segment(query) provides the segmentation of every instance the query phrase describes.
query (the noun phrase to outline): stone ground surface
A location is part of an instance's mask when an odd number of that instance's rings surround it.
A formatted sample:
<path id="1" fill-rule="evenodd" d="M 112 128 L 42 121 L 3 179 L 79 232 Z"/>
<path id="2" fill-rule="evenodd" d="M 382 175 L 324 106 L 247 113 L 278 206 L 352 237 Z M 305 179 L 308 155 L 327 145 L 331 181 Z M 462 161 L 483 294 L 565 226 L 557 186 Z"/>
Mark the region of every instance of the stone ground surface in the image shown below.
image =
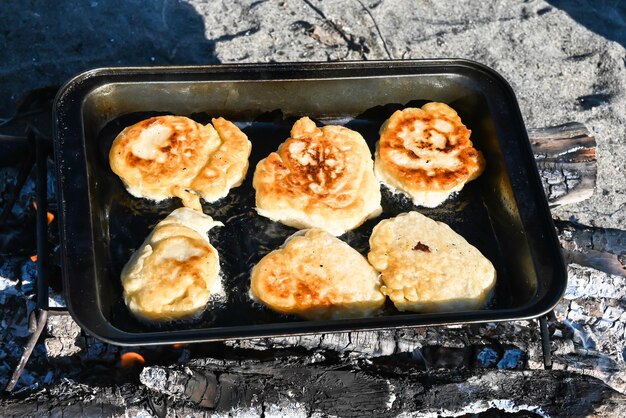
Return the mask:
<path id="1" fill-rule="evenodd" d="M 572 121 L 584 122 L 598 136 L 598 193 L 584 203 L 558 210 L 555 214 L 564 219 L 573 218 L 583 223 L 618 228 L 626 224 L 626 133 L 626 5 L 621 2 L 567 1 L 506 1 L 477 3 L 452 1 L 352 0 L 347 2 L 307 0 L 293 1 L 191 1 L 160 0 L 149 2 L 120 0 L 79 2 L 61 0 L 53 3 L 36 0 L 31 2 L 7 1 L 0 8 L 0 17 L 4 23 L 0 37 L 4 57 L 0 72 L 0 115 L 7 114 L 21 93 L 36 87 L 61 84 L 73 75 L 89 68 L 105 66 L 199 64 L 250 62 L 399 59 L 457 57 L 475 60 L 494 68 L 508 80 L 516 92 L 527 126 L 538 127 Z"/>
<path id="2" fill-rule="evenodd" d="M 202 64 L 250 62 L 398 59 L 459 57 L 475 60 L 494 68 L 508 80 L 516 92 L 524 119 L 530 128 L 576 121 L 586 124 L 597 136 L 598 178 L 595 196 L 579 204 L 560 207 L 552 213 L 563 219 L 572 219 L 590 225 L 626 230 L 626 6 L 623 2 L 565 1 L 516 1 L 484 2 L 434 1 L 408 2 L 398 0 L 302 1 L 180 1 L 158 0 L 150 2 L 120 0 L 80 2 L 61 0 L 53 3 L 37 0 L 25 2 L 12 0 L 0 4 L 0 49 L 3 58 L 0 73 L 0 117 L 8 116 L 19 96 L 32 88 L 61 84 L 73 75 L 87 69 L 104 66 Z M 569 335 L 555 354 L 558 366 L 597 376 L 622 393 L 626 392 L 625 279 L 578 266 L 569 266 L 569 290 L 555 312 L 575 344 L 568 346 Z M 0 303 L 11 298 L 14 274 L 3 268 L 0 276 L 10 278 L 0 283 Z M 581 352 L 597 356 L 586 370 L 580 362 Z M 35 268 L 26 262 L 21 269 Z"/>

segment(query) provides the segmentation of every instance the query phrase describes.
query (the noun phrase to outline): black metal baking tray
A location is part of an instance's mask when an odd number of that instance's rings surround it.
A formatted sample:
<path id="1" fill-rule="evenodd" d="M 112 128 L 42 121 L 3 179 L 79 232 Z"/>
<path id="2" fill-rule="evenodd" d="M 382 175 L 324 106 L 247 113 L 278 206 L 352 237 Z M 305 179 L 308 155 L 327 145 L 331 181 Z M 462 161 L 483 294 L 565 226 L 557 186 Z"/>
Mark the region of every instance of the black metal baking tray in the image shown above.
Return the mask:
<path id="1" fill-rule="evenodd" d="M 517 102 L 509 84 L 493 70 L 471 61 L 447 60 L 241 65 L 152 68 L 105 68 L 82 73 L 67 83 L 58 94 L 55 107 L 55 146 L 63 280 L 69 312 L 83 329 L 104 341 L 124 345 L 141 345 L 354 330 L 513 320 L 537 317 L 551 310 L 565 291 L 566 276 L 551 218 Z M 381 316 L 354 320 L 306 321 L 269 311 L 249 299 L 249 270 L 262 256 L 281 245 L 295 230 L 256 215 L 251 180 L 255 165 L 287 138 L 292 122 L 306 114 L 321 124 L 342 124 L 360 132 L 373 150 L 380 125 L 394 110 L 407 106 L 420 106 L 429 101 L 442 101 L 454 107 L 472 132 L 472 141 L 484 154 L 488 165 L 484 174 L 439 208 L 417 210 L 435 219 L 446 222 L 493 262 L 499 276 L 493 298 L 483 310 L 429 314 L 399 313 L 388 303 Z M 226 224 L 211 231 L 211 239 L 220 253 L 226 301 L 211 303 L 199 318 L 160 325 L 145 324 L 132 317 L 123 302 L 120 269 L 158 221 L 181 204 L 176 198 L 157 204 L 130 196 L 108 165 L 108 153 L 112 140 L 126 126 L 156 114 L 185 115 L 204 123 L 220 115 L 240 125 L 253 144 L 249 173 L 244 184 L 216 203 L 203 206 L 204 212 Z M 416 209 L 407 198 L 391 194 L 383 187 L 383 215 L 341 237 L 366 256 L 369 236 L 374 225 L 382 219 Z"/>

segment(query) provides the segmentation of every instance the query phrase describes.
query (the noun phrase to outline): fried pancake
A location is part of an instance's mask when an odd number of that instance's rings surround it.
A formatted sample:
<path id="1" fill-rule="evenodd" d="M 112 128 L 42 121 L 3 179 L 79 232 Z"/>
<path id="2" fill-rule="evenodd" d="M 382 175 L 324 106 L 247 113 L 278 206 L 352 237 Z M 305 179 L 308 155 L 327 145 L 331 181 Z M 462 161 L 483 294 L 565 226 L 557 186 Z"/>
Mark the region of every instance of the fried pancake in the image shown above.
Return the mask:
<path id="1" fill-rule="evenodd" d="M 378 179 L 393 190 L 407 194 L 417 206 L 434 207 L 444 202 L 453 192 L 460 191 L 466 183 L 478 177 L 484 169 L 485 163 L 481 152 L 475 149 L 470 138 L 471 131 L 463 124 L 456 111 L 442 103 L 433 102 L 424 105 L 421 109 L 409 108 L 395 112 L 382 126 L 375 156 L 375 172 Z"/>
<path id="2" fill-rule="evenodd" d="M 213 227 L 222 225 L 203 213 L 186 208 L 180 208 L 175 210 L 157 225 L 141 246 L 132 256 L 123 269 L 121 276 L 125 301 L 131 312 L 140 318 L 153 321 L 165 321 L 186 318 L 202 310 L 206 305 L 211 295 L 219 294 L 221 290 L 221 283 L 219 279 L 219 260 L 217 250 L 210 244 L 207 232 Z"/>
<path id="3" fill-rule="evenodd" d="M 383 286 L 380 291 L 389 296 L 399 311 L 438 312 L 480 309 L 491 293 L 496 281 L 496 272 L 491 262 L 461 236 L 456 233 L 447 225 L 441 222 L 437 222 L 417 212 L 409 212 L 381 222 L 374 228 L 370 240 L 370 251 L 368 258 L 373 267 L 382 273 Z"/>
<path id="4" fill-rule="evenodd" d="M 381 198 L 379 185 L 373 173 L 373 164 L 370 151 L 364 139 L 359 133 L 340 126 L 326 126 L 319 128 L 307 117 L 303 117 L 294 124 L 291 131 L 291 137 L 279 146 L 278 150 L 259 162 L 254 173 L 253 184 L 256 191 L 256 200 L 257 212 L 261 215 L 290 226 L 298 228 L 321 228 L 335 235 L 340 235 L 361 225 L 366 219 L 377 216 L 381 213 Z"/>
<path id="5" fill-rule="evenodd" d="M 384 304 L 385 298 L 379 290 L 380 282 L 377 272 L 372 268 L 364 257 L 344 242 L 320 229 L 312 229 L 304 231 L 300 231 L 286 241 L 284 247 L 267 254 L 251 271 L 251 292 L 254 297 L 272 309 L 281 313 L 297 315 L 309 319 L 334 319 L 364 317 L 372 315 Z"/>
<path id="6" fill-rule="evenodd" d="M 115 139 L 109 153 L 109 159 L 112 170 L 121 178 L 127 189 L 133 196 L 159 201 L 175 196 L 180 197 L 185 206 L 200 210 L 199 196 L 209 203 L 226 196 L 231 188 L 240 185 L 245 177 L 247 171 L 251 145 L 245 134 L 230 122 L 222 118 L 212 119 L 212 124 L 202 125 L 188 118 L 180 116 L 158 116 L 140 122 L 124 129 Z"/>

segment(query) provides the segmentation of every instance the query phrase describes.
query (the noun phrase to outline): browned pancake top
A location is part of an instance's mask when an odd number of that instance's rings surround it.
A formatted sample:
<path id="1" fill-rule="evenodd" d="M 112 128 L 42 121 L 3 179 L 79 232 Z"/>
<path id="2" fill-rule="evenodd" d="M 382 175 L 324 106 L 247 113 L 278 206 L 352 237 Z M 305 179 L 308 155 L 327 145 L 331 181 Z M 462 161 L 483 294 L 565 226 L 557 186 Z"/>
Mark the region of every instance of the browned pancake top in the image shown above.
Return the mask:
<path id="1" fill-rule="evenodd" d="M 289 306 L 290 302 L 305 311 L 313 307 L 326 307 L 341 303 L 345 299 L 350 300 L 350 295 L 339 295 L 332 287 L 332 278 L 328 274 L 328 269 L 324 269 L 323 264 L 319 264 L 319 268 L 306 268 L 301 264 L 285 262 L 284 256 L 280 253 L 271 253 L 264 262 L 272 266 L 272 271 L 266 271 L 267 276 L 264 281 L 257 281 L 257 292 L 262 295 L 271 295 Z M 297 276 L 297 281 L 291 278 Z"/>
<path id="2" fill-rule="evenodd" d="M 253 268 L 251 275 L 251 290 L 253 295 L 269 307 L 279 312 L 298 315 L 311 319 L 321 319 L 365 316 L 382 305 L 385 299 L 379 290 L 380 284 L 377 273 L 358 252 L 337 238 L 320 229 L 311 229 L 301 235 L 290 238 L 283 247 L 268 254 Z"/>
<path id="3" fill-rule="evenodd" d="M 230 122 L 222 118 L 211 119 L 213 124 L 202 125 L 186 117 L 178 116 L 159 116 L 142 121 L 123 130 L 114 140 L 109 155 L 111 168 L 122 180 L 131 194 L 159 201 L 174 196 L 180 197 L 185 205 L 200 210 L 199 196 L 209 203 L 226 196 L 230 188 L 241 184 L 247 170 L 251 145 L 245 134 Z"/>
<path id="4" fill-rule="evenodd" d="M 259 192 L 272 193 L 291 199 L 304 199 L 313 205 L 322 205 L 335 208 L 345 207 L 354 201 L 361 183 L 364 160 L 363 149 L 366 145 L 358 133 L 339 126 L 327 126 L 320 129 L 308 118 L 301 118 L 292 128 L 291 137 L 280 146 L 278 152 L 270 154 L 266 160 L 260 163 L 261 168 L 272 172 L 276 180 Z M 368 152 L 364 157 L 370 157 Z"/>
<path id="5" fill-rule="evenodd" d="M 178 208 L 159 223 L 127 263 L 124 268 L 121 276 L 125 300 L 131 311 L 142 318 L 150 320 L 169 320 L 187 317 L 200 311 L 206 304 L 219 279 L 219 258 L 217 252 L 205 235 L 207 230 L 219 224 L 203 213 L 185 208 Z"/>
<path id="6" fill-rule="evenodd" d="M 334 145 L 327 140 L 308 137 L 288 140 L 284 146 L 283 159 L 274 154 L 269 162 L 276 164 L 276 168 L 284 174 L 282 188 L 288 195 L 297 196 L 303 194 L 333 207 L 340 207 L 348 203 L 354 193 L 354 189 L 348 189 L 343 193 L 336 193 L 346 181 L 342 178 L 345 172 L 345 162 L 344 157 Z"/>
<path id="7" fill-rule="evenodd" d="M 389 176 L 395 179 L 405 189 L 413 191 L 444 191 L 452 189 L 478 176 L 484 168 L 484 161 L 481 153 L 474 148 L 470 136 L 471 132 L 462 122 L 456 111 L 442 103 L 429 103 L 420 108 L 408 108 L 394 113 L 381 130 L 376 163 Z"/>
<path id="8" fill-rule="evenodd" d="M 124 166 L 125 170 L 134 172 L 132 177 L 141 176 L 143 187 L 147 184 L 152 184 L 163 187 L 173 181 L 179 181 L 185 179 L 192 179 L 205 164 L 210 146 L 202 132 L 203 126 L 187 118 L 171 116 L 160 116 L 148 119 L 131 126 L 122 133 L 114 143 L 111 152 L 120 165 Z M 152 129 L 154 141 L 146 140 L 145 145 L 139 144 L 140 138 L 145 135 Z"/>

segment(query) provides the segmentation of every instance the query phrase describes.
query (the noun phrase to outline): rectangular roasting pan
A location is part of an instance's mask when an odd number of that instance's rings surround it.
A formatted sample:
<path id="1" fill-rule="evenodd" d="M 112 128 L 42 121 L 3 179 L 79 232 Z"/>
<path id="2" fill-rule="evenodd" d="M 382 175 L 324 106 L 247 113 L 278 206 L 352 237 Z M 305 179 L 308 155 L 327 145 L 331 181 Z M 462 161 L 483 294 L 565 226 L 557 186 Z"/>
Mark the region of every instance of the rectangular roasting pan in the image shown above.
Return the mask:
<path id="1" fill-rule="evenodd" d="M 551 310 L 565 291 L 566 275 L 552 221 L 516 98 L 508 83 L 494 71 L 473 61 L 445 60 L 237 65 L 219 65 L 199 67 L 107 68 L 88 71 L 70 80 L 59 92 L 55 106 L 55 146 L 63 280 L 69 312 L 84 330 L 103 341 L 121 345 L 140 345 L 191 342 L 297 334 L 513 320 L 537 317 Z M 291 124 L 305 114 L 321 124 L 341 124 L 360 132 L 373 150 L 381 124 L 396 110 L 408 106 L 420 106 L 429 101 L 442 101 L 455 108 L 472 133 L 471 139 L 487 160 L 486 172 L 437 209 L 416 209 L 434 219 L 446 222 L 491 260 L 499 274 L 493 297 L 483 310 L 429 314 L 400 313 L 388 302 L 382 315 L 370 318 L 327 321 L 306 321 L 273 312 L 249 300 L 249 272 L 254 264 L 296 230 L 256 215 L 251 180 L 256 164 L 288 137 Z M 211 303 L 201 315 L 193 319 L 158 325 L 143 323 L 132 316 L 123 302 L 120 271 L 134 250 L 138 248 L 155 224 L 182 203 L 176 198 L 158 204 L 130 196 L 108 165 L 108 153 L 112 140 L 125 127 L 147 117 L 164 114 L 185 115 L 205 124 L 220 115 L 236 123 L 248 136 L 253 145 L 249 172 L 243 185 L 232 190 L 226 198 L 205 207 L 203 211 L 226 225 L 212 230 L 209 237 L 219 252 L 226 300 Z M 392 194 L 383 186 L 383 215 L 340 237 L 366 256 L 371 229 L 381 220 L 415 208 L 408 199 Z"/>

